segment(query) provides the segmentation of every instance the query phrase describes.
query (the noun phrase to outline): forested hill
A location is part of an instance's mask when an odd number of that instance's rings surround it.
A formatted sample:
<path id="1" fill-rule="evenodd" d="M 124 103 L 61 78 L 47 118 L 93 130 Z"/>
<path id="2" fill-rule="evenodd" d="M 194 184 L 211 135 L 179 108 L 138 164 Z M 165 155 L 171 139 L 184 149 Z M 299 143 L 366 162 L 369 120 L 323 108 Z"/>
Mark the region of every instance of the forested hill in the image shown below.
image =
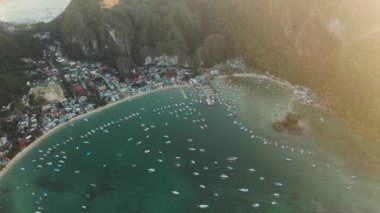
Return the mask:
<path id="1" fill-rule="evenodd" d="M 68 55 L 74 58 L 96 58 L 117 66 L 122 71 L 131 66 L 144 64 L 153 58 L 165 55 L 171 56 L 166 60 L 180 64 L 187 64 L 196 67 L 201 65 L 206 66 L 231 56 L 242 56 L 250 63 L 263 71 L 267 71 L 296 83 L 312 87 L 339 114 L 362 132 L 375 138 L 380 138 L 378 131 L 380 127 L 380 87 L 380 62 L 377 58 L 380 54 L 380 3 L 375 0 L 358 1 L 326 0 L 314 1 L 292 0 L 169 0 L 73 0 L 64 13 L 50 25 L 56 36 L 62 41 L 64 49 Z"/>
<path id="2" fill-rule="evenodd" d="M 21 96 L 25 94 L 26 84 L 25 65 L 20 59 L 25 58 L 37 59 L 41 57 L 43 49 L 39 42 L 34 39 L 29 35 L 25 33 L 9 33 L 0 28 L 0 106 L 6 105 L 14 101 L 19 101 Z"/>
<path id="3" fill-rule="evenodd" d="M 313 1 L 291 0 L 282 1 L 268 0 L 257 1 L 245 0 L 236 0 L 236 12 L 242 19 L 240 27 L 230 23 L 231 29 L 230 33 L 236 35 L 231 40 L 236 51 L 241 53 L 250 63 L 262 70 L 267 70 L 276 75 L 296 83 L 306 85 L 316 90 L 335 112 L 348 121 L 360 131 L 378 140 L 380 139 L 380 92 L 380 61 L 378 57 L 380 53 L 380 2 L 375 0 L 356 1 L 328 0 Z"/>
<path id="4" fill-rule="evenodd" d="M 246 61 L 262 71 L 267 71 L 295 83 L 309 86 L 319 93 L 322 99 L 326 101 L 332 109 L 362 132 L 376 139 L 380 139 L 380 87 L 380 59 L 380 2 L 376 0 L 354 0 L 350 1 L 338 0 L 321 0 L 317 1 L 289 0 L 278 1 L 274 0 L 73 0 L 61 15 L 46 27 L 61 41 L 64 52 L 71 58 L 84 59 L 96 59 L 118 67 L 122 73 L 132 66 L 144 64 L 156 59 L 165 59 L 169 62 L 196 67 L 209 65 L 233 56 L 243 56 Z M 22 69 L 19 65 L 21 57 L 32 57 L 41 53 L 29 36 L 0 32 L 0 84 L 1 106 L 13 99 L 13 94 L 20 94 L 25 84 Z"/>
<path id="5" fill-rule="evenodd" d="M 203 1 L 185 0 L 121 0 L 107 1 L 115 4 L 110 6 L 100 0 L 73 0 L 62 15 L 51 24 L 54 34 L 61 39 L 64 50 L 74 58 L 99 58 L 115 65 L 121 70 L 137 64 L 141 65 L 157 57 L 166 55 L 170 57 L 166 60 L 183 64 L 199 66 L 202 62 L 206 65 L 210 65 L 225 58 L 229 53 L 226 48 L 227 42 L 219 25 L 214 25 L 216 14 L 212 14 L 216 11 L 213 5 L 217 6 L 216 2 L 210 1 L 210 6 Z"/>

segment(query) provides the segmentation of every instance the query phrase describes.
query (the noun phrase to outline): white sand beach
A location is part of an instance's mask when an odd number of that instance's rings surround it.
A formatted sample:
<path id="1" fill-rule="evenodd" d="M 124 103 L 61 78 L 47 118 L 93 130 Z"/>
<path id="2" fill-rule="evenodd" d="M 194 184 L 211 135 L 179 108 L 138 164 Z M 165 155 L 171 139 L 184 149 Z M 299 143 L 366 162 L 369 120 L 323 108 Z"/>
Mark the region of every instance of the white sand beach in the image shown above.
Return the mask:
<path id="1" fill-rule="evenodd" d="M 140 97 L 146 95 L 170 89 L 179 88 L 189 86 L 187 85 L 176 85 L 174 86 L 166 87 L 155 89 L 151 91 L 147 92 L 143 92 L 132 96 L 126 96 L 125 98 L 98 108 L 85 114 L 83 114 L 73 118 L 70 120 L 64 123 L 60 124 L 53 128 L 48 131 L 44 134 L 38 138 L 27 147 L 18 153 L 0 172 L 0 179 L 6 174 L 9 169 L 10 168 L 20 160 L 22 159 L 25 154 L 26 154 L 41 143 L 45 139 L 62 128 L 78 120 L 84 119 L 84 118 L 99 112 L 110 108 L 121 103 Z"/>

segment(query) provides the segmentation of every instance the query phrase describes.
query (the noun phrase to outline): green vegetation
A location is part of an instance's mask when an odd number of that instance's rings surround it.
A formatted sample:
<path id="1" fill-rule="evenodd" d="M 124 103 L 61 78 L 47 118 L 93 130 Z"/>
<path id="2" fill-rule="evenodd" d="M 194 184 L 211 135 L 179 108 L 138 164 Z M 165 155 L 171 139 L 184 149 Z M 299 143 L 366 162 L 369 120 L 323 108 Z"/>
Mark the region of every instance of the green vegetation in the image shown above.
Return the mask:
<path id="1" fill-rule="evenodd" d="M 0 106 L 6 105 L 14 101 L 19 101 L 20 97 L 25 94 L 26 84 L 26 77 L 25 73 L 26 65 L 25 63 L 21 61 L 21 58 L 27 58 L 36 59 L 40 57 L 42 53 L 42 48 L 40 44 L 28 35 L 24 33 L 14 33 L 10 34 L 0 29 Z"/>
<path id="2" fill-rule="evenodd" d="M 47 101 L 44 97 L 40 96 L 36 97 L 36 96 L 32 94 L 30 95 L 29 96 L 30 104 L 33 106 L 41 106 L 46 104 L 47 102 Z"/>
<path id="3" fill-rule="evenodd" d="M 231 56 L 242 56 L 247 62 L 260 70 L 268 71 L 295 84 L 301 84 L 312 88 L 329 107 L 351 123 L 356 129 L 374 138 L 380 138 L 380 104 L 379 89 L 380 75 L 376 74 L 380 66 L 377 58 L 380 53 L 380 40 L 375 36 L 357 40 L 360 36 L 359 32 L 366 32 L 378 26 L 380 4 L 374 1 L 358 6 L 354 2 L 342 4 L 339 0 L 308 2 L 300 0 L 289 1 L 213 0 L 120 0 L 120 4 L 110 9 L 101 9 L 99 0 L 82 1 L 72 0 L 66 11 L 54 22 L 49 27 L 62 42 L 65 52 L 73 58 L 83 57 L 97 59 L 118 67 L 122 76 L 131 66 L 144 64 L 146 56 L 159 56 L 164 54 L 178 57 L 180 64 L 189 64 L 195 68 L 201 66 L 205 67 Z M 335 22 L 336 28 L 332 27 Z M 364 17 L 374 17 L 369 19 Z"/>
<path id="4" fill-rule="evenodd" d="M 341 117 L 350 122 L 352 126 L 367 136 L 380 141 L 380 99 L 378 91 L 380 90 L 380 76 L 378 72 L 380 65 L 378 58 L 380 51 L 380 41 L 378 33 L 356 42 L 356 38 L 361 38 L 360 31 L 367 32 L 379 26 L 379 13 L 380 5 L 375 2 L 365 2 L 359 9 L 354 3 L 344 4 L 338 1 L 320 1 L 311 3 L 298 0 L 277 2 L 269 1 L 257 1 L 237 0 L 228 17 L 234 17 L 232 13 L 239 14 L 240 21 L 226 22 L 226 31 L 231 43 L 231 47 L 249 63 L 259 69 L 288 80 L 294 84 L 301 84 L 309 87 L 316 91 L 321 99 L 331 109 Z M 343 29 L 342 33 L 331 31 L 331 24 L 334 20 L 331 16 L 336 17 Z M 372 16 L 371 20 L 364 20 L 360 14 L 366 11 L 365 17 Z M 227 10 L 221 14 L 228 14 Z"/>
<path id="5" fill-rule="evenodd" d="M 379 67 L 380 41 L 377 34 L 361 37 L 366 32 L 370 31 L 378 26 L 380 4 L 372 1 L 357 5 L 353 2 L 343 4 L 340 0 L 308 2 L 300 0 L 287 1 L 247 0 L 129 0 L 120 0 L 120 4 L 110 9 L 102 9 L 100 0 L 73 0 L 62 15 L 45 28 L 61 41 L 64 52 L 74 59 L 84 58 L 98 60 L 117 67 L 124 78 L 128 75 L 127 69 L 143 64 L 148 56 L 154 57 L 164 55 L 177 56 L 180 64 L 188 64 L 194 69 L 200 66 L 206 67 L 231 56 L 242 56 L 248 63 L 262 71 L 268 71 L 295 84 L 300 84 L 310 87 L 317 92 L 326 105 L 365 135 L 380 140 L 380 99 L 379 95 L 380 83 Z M 35 57 L 41 53 L 36 43 L 23 34 L 11 35 L 0 30 L 0 105 L 5 105 L 23 94 L 25 86 L 25 79 L 20 57 Z M 39 30 L 44 26 L 38 25 Z"/>
<path id="6" fill-rule="evenodd" d="M 139 1 L 129 0 L 121 0 L 120 4 L 111 9 L 101 9 L 99 0 L 86 1 L 72 0 L 66 11 L 49 26 L 54 35 L 61 40 L 64 51 L 73 58 L 84 58 L 99 59 L 111 65 L 116 66 L 122 72 L 131 67 L 143 64 L 147 57 L 155 57 L 164 55 L 177 56 L 180 64 L 187 64 L 196 67 L 201 64 L 210 65 L 225 58 L 227 41 L 221 31 L 215 30 L 213 20 L 207 16 L 207 8 L 198 8 L 205 6 L 203 2 L 183 0 L 178 1 L 168 0 L 143 0 Z"/>

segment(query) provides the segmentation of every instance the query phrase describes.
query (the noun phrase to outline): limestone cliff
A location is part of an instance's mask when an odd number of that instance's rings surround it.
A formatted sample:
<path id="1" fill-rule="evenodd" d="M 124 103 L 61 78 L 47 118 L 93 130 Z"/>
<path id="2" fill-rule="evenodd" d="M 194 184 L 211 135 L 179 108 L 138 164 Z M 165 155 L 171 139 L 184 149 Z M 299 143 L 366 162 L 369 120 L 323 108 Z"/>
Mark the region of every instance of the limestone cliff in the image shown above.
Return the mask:
<path id="1" fill-rule="evenodd" d="M 187 64 L 193 64 L 197 65 L 203 62 L 222 60 L 221 56 L 214 51 L 223 52 L 218 45 L 223 38 L 221 34 L 210 36 L 206 21 L 198 8 L 193 7 L 185 0 L 174 1 L 170 0 L 128 0 L 112 1 L 112 7 L 108 6 L 107 2 L 96 0 L 73 0 L 62 15 L 52 23 L 56 35 L 60 37 L 65 51 L 70 56 L 74 58 L 98 58 L 119 66 L 121 70 L 134 65 L 147 63 L 157 60 L 165 60 L 169 63 L 182 65 Z M 201 57 L 194 57 L 196 53 L 203 56 Z"/>
<path id="2" fill-rule="evenodd" d="M 330 107 L 361 131 L 376 138 L 380 138 L 377 130 L 380 126 L 380 103 L 379 90 L 380 74 L 378 74 L 380 63 L 377 58 L 380 53 L 380 3 L 376 0 L 323 0 L 315 1 L 293 0 L 142 0 L 73 0 L 64 13 L 51 24 L 55 35 L 61 39 L 66 54 L 74 58 L 95 58 L 117 66 L 121 71 L 126 72 L 127 68 L 136 65 L 140 65 L 158 60 L 168 63 L 182 65 L 186 64 L 194 67 L 207 66 L 231 56 L 242 56 L 250 63 L 261 70 L 270 72 L 292 82 L 312 87 Z"/>

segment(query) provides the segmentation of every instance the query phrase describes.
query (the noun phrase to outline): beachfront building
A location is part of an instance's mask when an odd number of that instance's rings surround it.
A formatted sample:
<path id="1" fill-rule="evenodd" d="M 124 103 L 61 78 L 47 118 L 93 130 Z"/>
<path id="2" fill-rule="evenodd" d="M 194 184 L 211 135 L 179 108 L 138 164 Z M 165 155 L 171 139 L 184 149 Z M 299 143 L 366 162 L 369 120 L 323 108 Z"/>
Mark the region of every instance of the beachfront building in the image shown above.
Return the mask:
<path id="1" fill-rule="evenodd" d="M 176 58 L 164 57 L 153 58 L 150 64 L 142 67 L 138 67 L 127 77 L 122 75 L 116 70 L 100 63 L 77 61 L 73 61 L 64 57 L 61 51 L 59 42 L 55 42 L 48 39 L 50 33 L 39 33 L 34 36 L 46 43 L 46 48 L 43 52 L 43 56 L 41 60 L 35 62 L 27 59 L 23 60 L 29 65 L 27 73 L 28 79 L 28 87 L 31 88 L 43 85 L 47 82 L 58 82 L 59 86 L 62 90 L 63 97 L 60 96 L 57 100 L 46 102 L 45 101 L 35 102 L 31 98 L 22 115 L 16 112 L 14 116 L 17 126 L 17 136 L 14 138 L 7 139 L 9 147 L 5 146 L 5 149 L 9 149 L 13 142 L 16 147 L 20 145 L 20 141 L 24 141 L 30 135 L 34 136 L 26 141 L 31 142 L 36 136 L 51 129 L 56 126 L 67 121 L 76 116 L 93 110 L 110 102 L 114 102 L 122 99 L 127 96 L 149 91 L 167 86 L 182 84 L 188 80 L 191 72 L 188 68 L 180 68 L 176 67 Z M 6 155 L 6 151 L 0 150 L 2 155 Z M 21 143 L 26 146 L 28 143 Z M 27 96 L 31 97 L 32 93 Z"/>
<path id="2" fill-rule="evenodd" d="M 9 145 L 10 142 L 7 137 L 4 137 L 0 138 L 0 149 Z"/>

